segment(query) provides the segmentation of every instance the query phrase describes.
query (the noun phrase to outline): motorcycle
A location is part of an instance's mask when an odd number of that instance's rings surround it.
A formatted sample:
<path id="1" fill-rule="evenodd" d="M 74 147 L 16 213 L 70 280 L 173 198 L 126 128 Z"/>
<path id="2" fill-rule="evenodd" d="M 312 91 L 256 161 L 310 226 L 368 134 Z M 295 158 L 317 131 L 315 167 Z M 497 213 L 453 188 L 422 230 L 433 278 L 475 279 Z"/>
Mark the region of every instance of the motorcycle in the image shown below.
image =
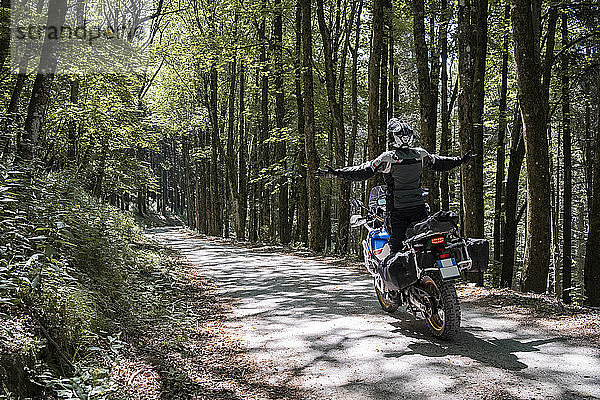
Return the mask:
<path id="1" fill-rule="evenodd" d="M 402 305 L 416 317 L 425 319 L 427 327 L 434 336 L 441 339 L 451 339 L 459 332 L 461 320 L 461 310 L 455 286 L 456 279 L 460 278 L 462 271 L 484 270 L 487 266 L 489 255 L 489 244 L 483 239 L 463 239 L 458 234 L 458 217 L 454 213 L 438 212 L 424 221 L 416 224 L 408 230 L 403 250 L 395 255 L 390 256 L 389 235 L 385 228 L 383 216 L 385 212 L 386 197 L 384 185 L 371 189 L 368 207 L 356 199 L 351 200 L 354 206 L 366 211 L 366 215 L 352 215 L 350 222 L 352 228 L 363 226 L 367 229 L 367 236 L 362 242 L 365 267 L 372 276 L 378 301 L 385 312 L 393 313 Z M 387 265 L 400 266 L 396 268 L 389 267 L 389 274 L 383 279 L 380 266 L 385 260 Z M 472 258 L 470 252 L 477 256 Z"/>

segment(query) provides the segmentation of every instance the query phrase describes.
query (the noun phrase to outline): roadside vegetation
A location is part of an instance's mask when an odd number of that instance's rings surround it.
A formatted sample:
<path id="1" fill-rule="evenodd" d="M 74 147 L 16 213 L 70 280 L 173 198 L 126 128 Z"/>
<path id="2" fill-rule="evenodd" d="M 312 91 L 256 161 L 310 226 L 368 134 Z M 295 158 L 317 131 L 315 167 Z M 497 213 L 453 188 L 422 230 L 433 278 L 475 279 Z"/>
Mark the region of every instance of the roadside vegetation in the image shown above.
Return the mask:
<path id="1" fill-rule="evenodd" d="M 148 243 L 132 216 L 89 195 L 70 173 L 42 173 L 29 169 L 16 169 L 1 165 L 0 176 L 0 340 L 0 398 L 104 398 L 116 389 L 109 373 L 123 353 L 131 321 L 168 312 L 160 300 L 169 293 L 164 290 L 172 281 L 169 257 L 164 251 Z"/>

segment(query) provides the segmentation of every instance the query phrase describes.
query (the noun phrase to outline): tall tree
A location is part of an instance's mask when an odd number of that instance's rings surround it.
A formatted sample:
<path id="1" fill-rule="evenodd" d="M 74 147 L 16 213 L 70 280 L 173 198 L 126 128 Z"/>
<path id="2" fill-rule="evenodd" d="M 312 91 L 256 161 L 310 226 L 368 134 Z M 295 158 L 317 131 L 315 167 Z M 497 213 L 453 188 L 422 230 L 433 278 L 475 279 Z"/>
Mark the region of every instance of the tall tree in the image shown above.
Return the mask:
<path id="1" fill-rule="evenodd" d="M 238 168 L 238 195 L 236 199 L 237 203 L 236 232 L 238 239 L 245 239 L 247 212 L 248 190 L 247 180 L 248 176 L 247 157 L 247 139 L 245 113 L 245 91 L 246 87 L 244 62 L 241 60 L 240 64 L 239 103 L 239 125 L 238 129 L 239 143 L 238 158 L 237 162 Z"/>
<path id="2" fill-rule="evenodd" d="M 245 107 L 244 102 L 245 82 L 243 64 L 240 69 L 240 86 L 239 103 L 240 115 L 236 118 L 236 86 L 238 73 L 237 70 L 238 54 L 235 50 L 230 65 L 230 77 L 228 99 L 228 122 L 226 156 L 227 176 L 227 187 L 233 206 L 235 221 L 236 238 L 240 239 L 244 239 L 245 235 L 245 218 L 246 206 L 245 201 L 246 181 L 246 169 L 245 162 L 239 162 L 245 159 L 245 145 L 244 118 L 243 111 Z M 238 16 L 236 12 L 234 26 L 233 48 L 237 47 L 238 35 Z M 235 145 L 234 133 L 237 125 L 238 129 L 239 145 L 238 151 L 234 153 Z"/>
<path id="3" fill-rule="evenodd" d="M 499 117 L 496 150 L 496 166 L 495 189 L 494 231 L 494 260 L 496 264 L 501 264 L 501 245 L 502 207 L 503 189 L 505 170 L 505 134 L 507 127 L 507 108 L 508 80 L 508 58 L 509 42 L 510 6 L 506 4 L 502 31 L 504 36 L 502 51 L 501 81 L 500 88 Z"/>
<path id="4" fill-rule="evenodd" d="M 589 219 L 589 228 L 586 246 L 586 253 L 584 269 L 584 284 L 586 300 L 586 304 L 597 307 L 600 306 L 600 274 L 600 67 L 596 67 L 598 75 L 597 80 L 597 127 L 595 140 L 591 140 L 594 145 L 594 151 L 592 191 L 592 202 L 590 206 Z"/>
<path id="5" fill-rule="evenodd" d="M 562 113 L 563 153 L 564 161 L 563 165 L 564 171 L 563 200 L 563 252 L 562 275 L 563 291 L 562 298 L 565 303 L 570 303 L 572 256 L 572 242 L 571 238 L 572 232 L 572 171 L 571 148 L 570 109 L 569 67 L 569 52 L 566 51 L 569 44 L 569 33 L 567 12 L 563 11 L 561 18 L 562 45 L 563 49 L 561 60 L 561 70 Z"/>
<path id="6" fill-rule="evenodd" d="M 550 195 L 548 189 L 550 185 L 548 143 L 546 125 L 547 117 L 546 108 L 539 100 L 543 98 L 542 81 L 542 70 L 540 57 L 541 5 L 540 0 L 513 0 L 512 19 L 518 89 L 523 121 L 527 166 L 527 235 L 522 284 L 522 290 L 540 293 L 546 291 L 549 266 L 550 244 Z"/>
<path id="7" fill-rule="evenodd" d="M 500 283 L 501 287 L 506 287 L 511 288 L 513 283 L 514 267 L 516 243 L 517 230 L 519 219 L 517 212 L 519 193 L 519 178 L 525 154 L 525 145 L 522 130 L 522 119 L 519 105 L 517 100 L 513 117 L 510 156 L 508 168 L 505 195 L 505 219 L 503 229 L 502 258 L 501 279 Z"/>
<path id="8" fill-rule="evenodd" d="M 296 179 L 296 189 L 298 201 L 297 212 L 297 219 L 295 241 L 308 244 L 308 210 L 307 187 L 306 156 L 304 134 L 305 119 L 304 112 L 302 70 L 303 57 L 302 50 L 302 8 L 299 1 L 296 5 L 295 34 L 295 88 L 297 115 L 298 147 L 297 146 L 296 164 L 298 175 Z"/>
<path id="9" fill-rule="evenodd" d="M 413 31 L 418 80 L 418 86 L 420 110 L 421 134 L 421 145 L 428 151 L 432 153 L 436 153 L 436 141 L 437 115 L 439 63 L 436 56 L 432 50 L 431 65 L 431 70 L 426 40 L 425 27 L 425 11 L 424 0 L 413 0 Z M 423 178 L 423 185 L 430 189 L 429 201 L 432 211 L 436 211 L 440 209 L 437 175 L 431 171 L 424 171 Z"/>
<path id="10" fill-rule="evenodd" d="M 374 160 L 385 147 L 385 143 L 379 143 L 379 122 L 380 116 L 379 114 L 381 66 L 381 56 L 383 44 L 384 26 L 384 8 L 387 0 L 373 0 L 372 5 L 372 24 L 371 45 L 369 57 L 368 72 L 368 119 L 367 124 L 368 128 L 367 147 L 367 157 Z M 367 196 L 372 187 L 376 185 L 376 179 L 370 179 L 367 183 Z"/>
<path id="11" fill-rule="evenodd" d="M 286 244 L 290 242 L 290 224 L 288 218 L 288 185 L 286 155 L 287 151 L 284 133 L 285 123 L 285 104 L 283 62 L 283 28 L 282 7 L 281 0 L 275 0 L 275 13 L 273 23 L 275 74 L 274 82 L 275 96 L 275 117 L 278 134 L 278 138 L 276 144 L 276 153 L 278 162 L 281 164 L 283 171 L 279 179 L 278 206 L 278 235 L 281 243 Z"/>
<path id="12" fill-rule="evenodd" d="M 56 39 L 51 37 L 52 30 L 48 29 L 42 45 L 38 70 L 32 90 L 24 126 L 24 131 L 19 152 L 19 157 L 24 160 L 31 160 L 34 156 L 34 150 L 37 144 L 42 129 L 44 118 L 50 99 L 51 88 L 53 83 L 58 60 L 58 44 Z M 64 25 L 67 9 L 67 0 L 50 0 L 48 4 L 48 9 L 47 26 L 54 27 L 59 27 Z"/>
<path id="13" fill-rule="evenodd" d="M 448 70 L 447 66 L 448 60 L 448 28 L 451 10 L 448 6 L 447 0 L 442 0 L 441 4 L 442 12 L 442 19 L 440 29 L 441 74 L 441 123 L 440 146 L 440 155 L 448 155 L 449 148 L 450 132 L 449 121 L 450 123 L 450 111 L 448 107 Z M 440 188 L 441 208 L 444 210 L 449 210 L 449 174 L 445 170 L 440 177 Z"/>
<path id="14" fill-rule="evenodd" d="M 338 180 L 339 189 L 338 220 L 337 241 L 336 245 L 337 251 L 341 254 L 347 254 L 350 235 L 350 204 L 351 182 L 344 180 Z M 362 9 L 362 0 L 352 0 L 350 17 L 346 22 L 343 34 L 343 42 L 340 60 L 339 74 L 338 95 L 339 106 L 342 124 L 342 128 L 344 127 L 344 103 L 346 83 L 346 66 L 347 58 L 350 47 L 350 40 L 355 18 L 360 18 L 360 15 L 357 16 L 357 9 Z M 346 139 L 345 130 L 341 129 L 336 137 L 335 145 L 336 163 L 339 166 L 343 166 L 349 158 L 345 155 L 346 149 Z"/>
<path id="15" fill-rule="evenodd" d="M 302 10 L 302 27 L 303 61 L 303 91 L 304 111 L 305 121 L 304 128 L 306 152 L 309 220 L 309 247 L 315 251 L 322 251 L 324 244 L 324 239 L 321 230 L 321 206 L 320 183 L 316 176 L 316 172 L 319 166 L 319 159 L 315 144 L 314 92 L 313 91 L 312 51 L 311 0 L 299 0 Z"/>
<path id="16" fill-rule="evenodd" d="M 462 202 L 464 213 L 464 234 L 471 237 L 484 237 L 483 167 L 483 135 L 484 83 L 487 47 L 487 0 L 465 0 L 458 3 L 458 50 L 459 54 L 458 69 L 460 90 L 458 99 L 459 115 L 459 136 L 461 150 L 463 154 L 470 151 L 478 155 L 472 163 L 462 165 Z M 483 284 L 483 274 L 479 273 L 474 278 L 479 285 Z"/>
<path id="17" fill-rule="evenodd" d="M 267 57 L 268 41 L 266 35 L 266 26 L 267 4 L 268 0 L 262 0 L 261 5 L 261 18 L 257 28 L 258 39 L 260 46 L 260 54 L 259 58 L 260 70 L 260 112 L 259 145 L 259 169 L 265 170 L 270 167 L 269 134 L 269 70 L 267 62 Z M 260 231 L 262 240 L 268 240 L 271 217 L 270 208 L 270 192 L 266 184 L 266 177 L 262 177 L 260 192 L 261 205 L 260 208 Z"/>
<path id="18" fill-rule="evenodd" d="M 388 58 L 389 67 L 388 76 L 389 74 L 388 83 L 388 90 L 387 88 L 388 96 L 388 108 L 387 121 L 395 116 L 395 91 L 397 78 L 397 74 L 395 58 L 394 53 L 395 47 L 394 28 L 394 15 L 393 10 L 390 10 L 389 22 L 388 41 L 388 49 L 389 53 Z"/>
<path id="19" fill-rule="evenodd" d="M 383 32 L 380 53 L 379 101 L 379 124 L 378 133 L 379 153 L 386 150 L 387 136 L 387 124 L 388 102 L 388 47 L 389 39 L 388 35 L 389 29 L 389 23 L 391 11 L 391 4 L 386 1 L 383 8 Z"/>
<path id="20" fill-rule="evenodd" d="M 351 132 L 348 150 L 348 164 L 352 165 L 354 161 L 354 156 L 356 149 L 356 140 L 358 132 L 359 119 L 358 96 L 358 60 L 361 31 L 361 16 L 363 5 L 363 0 L 359 0 L 358 10 L 356 19 L 356 23 L 354 45 L 349 48 L 352 54 L 351 79 L 351 108 L 352 112 L 351 123 Z"/>
<path id="21" fill-rule="evenodd" d="M 219 122 L 217 96 L 218 96 L 218 71 L 214 62 L 209 71 L 209 95 L 208 105 L 211 128 L 210 145 L 211 143 L 210 166 L 209 172 L 210 176 L 209 187 L 211 201 L 210 202 L 210 211 L 209 218 L 208 233 L 212 235 L 221 235 L 223 226 L 221 216 L 220 184 L 219 175 L 218 150 L 220 146 L 219 139 L 220 126 Z"/>

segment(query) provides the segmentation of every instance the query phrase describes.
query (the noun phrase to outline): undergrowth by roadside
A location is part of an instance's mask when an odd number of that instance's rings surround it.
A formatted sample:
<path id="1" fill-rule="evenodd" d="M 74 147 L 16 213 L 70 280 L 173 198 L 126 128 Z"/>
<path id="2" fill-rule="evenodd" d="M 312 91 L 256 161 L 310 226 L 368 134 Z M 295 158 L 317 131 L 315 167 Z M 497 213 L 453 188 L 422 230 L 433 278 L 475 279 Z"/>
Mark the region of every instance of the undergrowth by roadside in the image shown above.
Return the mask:
<path id="1" fill-rule="evenodd" d="M 110 398 L 118 388 L 111 378 L 111 372 L 125 349 L 126 321 L 155 311 L 161 282 L 170 281 L 166 255 L 158 249 L 149 247 L 133 217 L 92 197 L 67 173 L 42 174 L 34 170 L 1 165 L 0 173 L 0 398 L 65 398 L 97 399 Z"/>

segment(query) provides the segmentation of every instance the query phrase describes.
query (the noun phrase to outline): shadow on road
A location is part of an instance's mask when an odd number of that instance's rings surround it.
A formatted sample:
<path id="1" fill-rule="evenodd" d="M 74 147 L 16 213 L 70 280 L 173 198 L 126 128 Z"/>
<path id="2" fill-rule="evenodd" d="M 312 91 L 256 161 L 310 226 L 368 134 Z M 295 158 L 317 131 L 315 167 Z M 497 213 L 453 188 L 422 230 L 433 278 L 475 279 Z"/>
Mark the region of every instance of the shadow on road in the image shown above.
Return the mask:
<path id="1" fill-rule="evenodd" d="M 468 331 L 486 331 L 482 328 L 476 327 L 466 327 L 451 341 L 445 341 L 437 340 L 428 335 L 426 326 L 424 321 L 403 318 L 408 314 L 393 316 L 400 321 L 390 324 L 396 328 L 393 332 L 402 334 L 409 337 L 422 340 L 407 346 L 409 350 L 404 352 L 387 353 L 384 357 L 399 357 L 416 354 L 428 357 L 464 356 L 486 365 L 512 371 L 520 371 L 529 367 L 520 361 L 515 353 L 530 352 L 540 352 L 539 346 L 550 343 L 561 341 L 558 337 L 540 340 L 522 341 L 514 339 L 481 339 Z"/>
<path id="2" fill-rule="evenodd" d="M 299 257 L 268 249 L 254 250 L 208 240 L 192 240 L 183 233 L 165 235 L 169 245 L 181 251 L 200 273 L 218 282 L 220 296 L 235 301 L 235 323 L 249 344 L 249 352 L 260 359 L 273 360 L 273 376 L 287 372 L 287 382 L 314 387 L 334 388 L 335 398 L 370 399 L 395 398 L 411 391 L 409 399 L 432 398 L 444 392 L 459 398 L 480 398 L 471 389 L 493 386 L 493 398 L 549 398 L 569 390 L 583 397 L 585 393 L 600 393 L 597 353 L 567 345 L 559 338 L 544 336 L 540 338 L 540 333 L 522 328 L 517 322 L 487 314 L 474 306 L 463 307 L 463 330 L 453 342 L 434 340 L 424 323 L 401 311 L 388 317 L 380 308 L 374 294 L 372 281 L 368 276 L 317 257 Z M 424 369 L 435 374 L 422 374 Z"/>

